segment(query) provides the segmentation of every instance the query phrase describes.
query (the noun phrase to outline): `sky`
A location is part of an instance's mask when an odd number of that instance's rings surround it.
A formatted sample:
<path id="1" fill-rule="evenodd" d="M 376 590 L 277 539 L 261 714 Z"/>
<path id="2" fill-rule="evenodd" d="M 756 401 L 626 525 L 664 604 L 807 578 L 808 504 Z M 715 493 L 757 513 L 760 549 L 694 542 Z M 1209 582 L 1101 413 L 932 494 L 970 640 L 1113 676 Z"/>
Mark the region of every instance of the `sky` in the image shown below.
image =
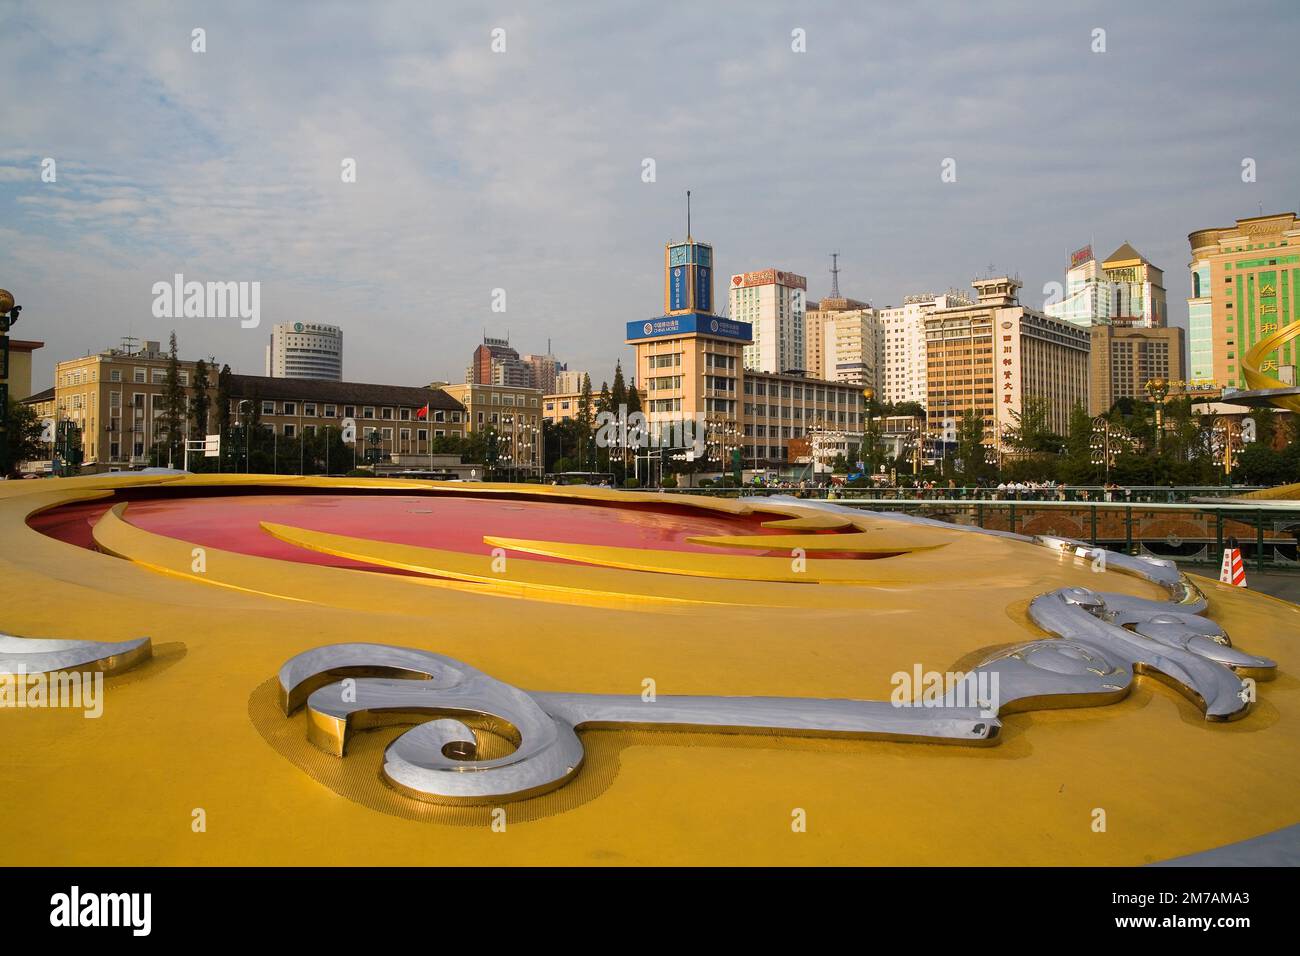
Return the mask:
<path id="1" fill-rule="evenodd" d="M 271 326 L 278 321 L 326 322 L 343 327 L 346 380 L 414 385 L 460 380 L 482 334 L 506 336 L 522 354 L 547 350 L 600 382 L 632 354 L 623 343 L 624 324 L 662 313 L 663 243 L 685 237 L 685 190 L 693 191 L 693 235 L 714 245 L 720 298 L 730 273 L 776 267 L 807 275 L 813 300 L 829 291 L 830 252 L 839 251 L 841 293 L 882 307 L 915 292 L 962 288 L 991 269 L 1022 277 L 1022 303 L 1042 308 L 1045 283 L 1063 281 L 1070 251 L 1090 243 L 1102 257 L 1127 240 L 1165 273 L 1171 323 L 1186 326 L 1190 231 L 1300 207 L 1300 113 L 1293 76 L 1300 24 L 1299 3 L 838 3 L 826 2 L 246 3 L 0 2 L 0 281 L 26 310 L 12 335 L 47 343 L 35 356 L 33 388 L 50 386 L 55 362 L 117 345 L 124 335 L 164 341 L 175 330 L 183 359 L 213 356 L 242 373 L 261 374 Z M 180 273 L 187 281 L 260 282 L 260 326 L 246 329 L 237 317 L 154 317 L 154 284 Z M 942 180 L 944 160 L 954 160 L 955 182 Z M 355 182 L 343 182 L 346 159 L 355 160 Z M 194 52 L 194 30 L 204 30 L 205 52 Z M 1253 160 L 1254 182 L 1243 182 L 1243 161 Z"/>

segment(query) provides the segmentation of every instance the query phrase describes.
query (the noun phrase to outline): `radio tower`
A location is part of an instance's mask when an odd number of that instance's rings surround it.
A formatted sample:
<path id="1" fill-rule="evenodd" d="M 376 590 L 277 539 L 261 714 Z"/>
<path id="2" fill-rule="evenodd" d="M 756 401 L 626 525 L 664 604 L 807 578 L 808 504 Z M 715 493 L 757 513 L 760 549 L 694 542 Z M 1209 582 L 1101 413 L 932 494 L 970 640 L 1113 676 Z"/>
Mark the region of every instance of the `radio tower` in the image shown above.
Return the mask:
<path id="1" fill-rule="evenodd" d="M 831 253 L 833 262 L 831 271 L 832 277 L 832 284 L 829 298 L 837 299 L 841 297 L 838 283 L 838 275 L 839 271 L 837 262 L 838 258 L 838 252 Z"/>

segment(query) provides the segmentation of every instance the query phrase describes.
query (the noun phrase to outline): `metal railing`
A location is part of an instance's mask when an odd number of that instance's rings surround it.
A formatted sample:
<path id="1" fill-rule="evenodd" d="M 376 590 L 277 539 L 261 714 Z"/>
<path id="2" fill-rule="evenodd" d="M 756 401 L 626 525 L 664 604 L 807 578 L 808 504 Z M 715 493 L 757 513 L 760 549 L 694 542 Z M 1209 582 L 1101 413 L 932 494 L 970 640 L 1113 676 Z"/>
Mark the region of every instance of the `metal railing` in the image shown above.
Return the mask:
<path id="1" fill-rule="evenodd" d="M 1171 559 L 1183 564 L 1219 567 L 1226 544 L 1236 539 L 1245 562 L 1256 569 L 1300 572 L 1300 500 L 1219 501 L 1191 500 L 1211 497 L 1206 491 L 1225 493 L 1227 489 L 1176 488 L 1132 488 L 1134 501 L 1050 500 L 968 497 L 874 497 L 869 492 L 893 489 L 839 489 L 835 504 L 867 510 L 913 514 L 963 526 L 1025 534 L 1069 537 L 1111 550 Z M 825 494 L 776 489 L 702 489 L 730 497 L 751 497 L 782 494 L 825 499 Z M 1138 500 L 1138 495 L 1172 493 L 1180 500 Z M 676 489 L 680 493 L 702 490 Z"/>

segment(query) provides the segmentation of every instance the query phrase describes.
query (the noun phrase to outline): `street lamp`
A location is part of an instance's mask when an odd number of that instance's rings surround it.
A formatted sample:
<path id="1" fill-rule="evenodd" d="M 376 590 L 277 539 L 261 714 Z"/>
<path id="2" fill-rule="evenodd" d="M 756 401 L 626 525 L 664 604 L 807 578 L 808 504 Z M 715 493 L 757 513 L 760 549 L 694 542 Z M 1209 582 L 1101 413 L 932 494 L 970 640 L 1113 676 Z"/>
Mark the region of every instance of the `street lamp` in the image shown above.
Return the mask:
<path id="1" fill-rule="evenodd" d="M 1163 426 L 1163 405 L 1170 388 L 1170 384 L 1168 380 L 1162 377 L 1157 377 L 1146 382 L 1145 388 L 1154 405 L 1155 425 L 1155 452 L 1159 456 L 1161 441 L 1161 434 Z"/>
<path id="2" fill-rule="evenodd" d="M 1214 420 L 1212 439 L 1216 463 L 1223 466 L 1226 481 L 1231 485 L 1231 473 L 1236 462 L 1236 456 L 1243 448 L 1242 429 L 1239 421 L 1231 417 L 1221 416 Z"/>

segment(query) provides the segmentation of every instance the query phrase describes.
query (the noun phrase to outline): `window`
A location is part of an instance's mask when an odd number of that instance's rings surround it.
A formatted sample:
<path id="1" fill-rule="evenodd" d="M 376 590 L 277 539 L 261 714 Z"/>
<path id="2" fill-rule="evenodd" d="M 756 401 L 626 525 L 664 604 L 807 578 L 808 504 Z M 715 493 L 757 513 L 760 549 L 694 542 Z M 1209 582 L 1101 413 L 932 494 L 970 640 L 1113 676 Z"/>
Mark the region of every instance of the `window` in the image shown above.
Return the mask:
<path id="1" fill-rule="evenodd" d="M 388 441 L 392 441 L 393 431 L 391 427 L 386 427 L 381 430 L 381 435 L 383 440 Z"/>
<path id="2" fill-rule="evenodd" d="M 151 380 L 152 384 L 163 384 L 165 380 L 166 374 L 164 369 L 155 368 L 151 370 Z"/>
<path id="3" fill-rule="evenodd" d="M 110 382 L 122 382 L 122 374 L 120 369 L 112 369 L 110 372 Z"/>
<path id="4" fill-rule="evenodd" d="M 401 407 L 398 412 L 399 420 L 406 421 L 410 421 L 410 409 L 405 407 Z"/>
<path id="5" fill-rule="evenodd" d="M 283 414 L 288 416 L 297 414 L 296 402 L 285 401 L 283 404 Z"/>
<path id="6" fill-rule="evenodd" d="M 285 437 L 290 438 L 295 436 L 296 428 L 294 424 L 290 423 L 283 426 L 284 430 L 283 431 Z"/>
<path id="7" fill-rule="evenodd" d="M 363 408 L 362 417 L 368 419 L 374 419 L 375 415 L 375 411 L 374 407 L 368 406 Z"/>
<path id="8" fill-rule="evenodd" d="M 303 414 L 306 417 L 316 417 L 317 413 L 317 406 L 313 403 L 304 403 Z"/>
<path id="9" fill-rule="evenodd" d="M 337 410 L 336 406 L 326 404 L 323 409 L 323 414 L 325 418 L 337 418 Z"/>
<path id="10" fill-rule="evenodd" d="M 381 411 L 381 418 L 384 420 L 393 420 L 393 409 L 385 407 Z"/>
<path id="11" fill-rule="evenodd" d="M 261 404 L 261 410 L 262 414 L 275 414 L 275 403 L 272 401 L 263 401 Z"/>
<path id="12" fill-rule="evenodd" d="M 344 417 L 348 417 L 353 418 L 356 416 L 356 406 L 346 405 L 344 408 Z"/>
<path id="13" fill-rule="evenodd" d="M 427 441 L 427 429 L 420 428 L 422 429 L 417 429 L 417 441 Z"/>
<path id="14" fill-rule="evenodd" d="M 133 371 L 133 381 L 136 383 L 146 383 L 146 369 L 142 368 L 135 368 Z"/>

